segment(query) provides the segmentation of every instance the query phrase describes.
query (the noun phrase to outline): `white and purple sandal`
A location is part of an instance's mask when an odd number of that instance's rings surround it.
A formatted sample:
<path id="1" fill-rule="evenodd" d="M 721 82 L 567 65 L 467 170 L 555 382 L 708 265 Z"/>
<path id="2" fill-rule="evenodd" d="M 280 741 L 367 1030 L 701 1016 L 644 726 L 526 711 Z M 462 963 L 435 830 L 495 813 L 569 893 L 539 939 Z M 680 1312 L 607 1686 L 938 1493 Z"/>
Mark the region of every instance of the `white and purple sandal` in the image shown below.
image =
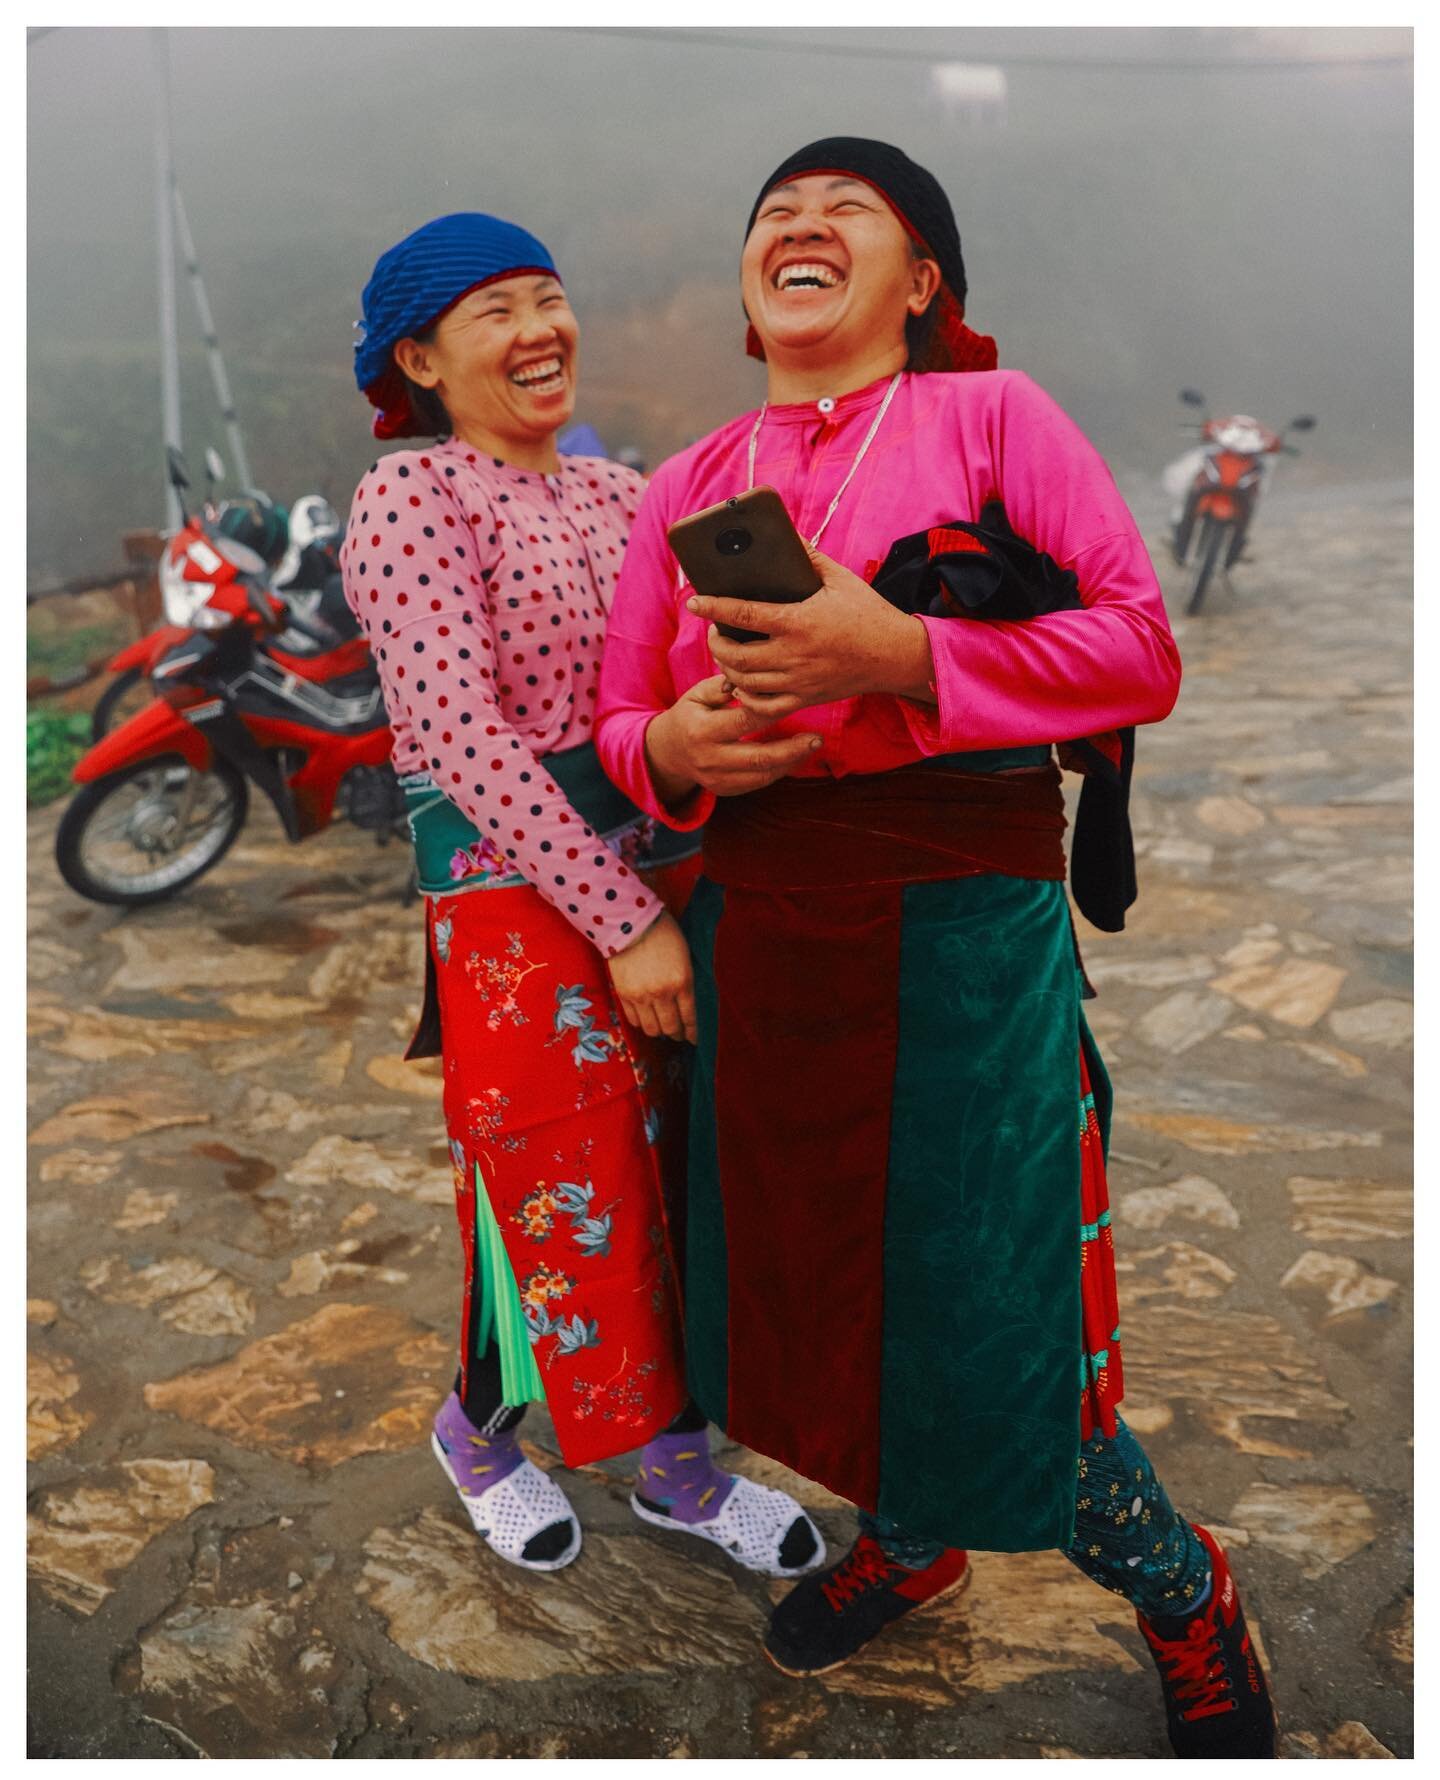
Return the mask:
<path id="1" fill-rule="evenodd" d="M 435 1419 L 431 1443 L 435 1457 L 456 1490 L 476 1532 L 497 1555 L 509 1563 L 534 1571 L 556 1571 L 568 1565 L 579 1555 L 582 1539 L 580 1526 L 565 1495 L 555 1480 L 524 1456 L 513 1433 L 484 1435 L 465 1419 L 453 1394 Z"/>
<path id="2" fill-rule="evenodd" d="M 715 1545 L 748 1570 L 768 1576 L 794 1579 L 824 1565 L 826 1554 L 823 1538 L 814 1522 L 789 1495 L 714 1467 L 704 1433 L 663 1434 L 646 1446 L 631 1506 L 636 1516 L 649 1525 L 690 1534 Z"/>

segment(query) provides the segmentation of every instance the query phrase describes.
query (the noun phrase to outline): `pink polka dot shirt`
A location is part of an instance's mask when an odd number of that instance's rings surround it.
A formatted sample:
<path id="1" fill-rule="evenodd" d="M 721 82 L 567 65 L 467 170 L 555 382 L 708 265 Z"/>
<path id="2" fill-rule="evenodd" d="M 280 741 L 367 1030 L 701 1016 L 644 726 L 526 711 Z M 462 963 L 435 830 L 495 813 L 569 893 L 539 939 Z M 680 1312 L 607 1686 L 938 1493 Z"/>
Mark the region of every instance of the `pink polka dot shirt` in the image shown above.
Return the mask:
<path id="1" fill-rule="evenodd" d="M 509 862 L 607 957 L 643 933 L 660 911 L 660 901 L 581 818 L 544 768 L 542 756 L 592 741 L 601 651 L 616 578 L 644 485 L 637 473 L 599 458 L 563 458 L 555 475 L 516 469 L 453 437 L 435 446 L 385 455 L 363 478 L 354 498 L 341 558 L 346 597 L 369 638 L 394 736 L 393 761 L 398 773 L 426 772 Z"/>

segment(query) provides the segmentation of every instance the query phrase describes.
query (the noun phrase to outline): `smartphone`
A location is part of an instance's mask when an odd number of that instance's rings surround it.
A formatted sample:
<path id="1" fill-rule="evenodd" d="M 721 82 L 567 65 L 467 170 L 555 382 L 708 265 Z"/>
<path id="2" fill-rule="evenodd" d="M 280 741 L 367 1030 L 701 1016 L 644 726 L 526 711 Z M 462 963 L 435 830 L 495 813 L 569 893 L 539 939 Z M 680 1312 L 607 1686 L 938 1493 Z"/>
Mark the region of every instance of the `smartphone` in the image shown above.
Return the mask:
<path id="1" fill-rule="evenodd" d="M 702 595 L 755 600 L 780 604 L 799 603 L 823 585 L 778 492 L 767 486 L 761 486 L 680 520 L 668 528 L 667 537 L 678 561 L 695 590 Z M 719 624 L 720 634 L 737 641 L 766 640 L 766 633 Z"/>

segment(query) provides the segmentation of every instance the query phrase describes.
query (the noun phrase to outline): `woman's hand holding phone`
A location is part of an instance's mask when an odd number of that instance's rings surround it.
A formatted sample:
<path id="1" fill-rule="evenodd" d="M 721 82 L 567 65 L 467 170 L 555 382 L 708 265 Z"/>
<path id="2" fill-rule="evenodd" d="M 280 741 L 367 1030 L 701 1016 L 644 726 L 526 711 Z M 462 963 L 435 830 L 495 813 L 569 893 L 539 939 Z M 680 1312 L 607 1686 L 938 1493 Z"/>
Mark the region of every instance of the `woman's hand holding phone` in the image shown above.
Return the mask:
<path id="1" fill-rule="evenodd" d="M 810 732 L 765 739 L 753 715 L 732 701 L 723 675 L 715 675 L 694 685 L 669 708 L 650 721 L 645 738 L 647 762 L 660 799 L 674 808 L 698 786 L 718 796 L 732 796 L 759 789 L 788 773 L 820 745 L 820 735 Z"/>
<path id="2" fill-rule="evenodd" d="M 713 622 L 708 639 L 710 650 L 751 723 L 773 723 L 809 707 L 867 693 L 886 693 L 934 705 L 933 664 L 928 635 L 920 619 L 899 611 L 852 571 L 812 549 L 809 557 L 823 581 L 819 590 L 800 603 L 779 605 L 696 594 L 687 600 L 690 611 Z M 766 631 L 766 641 L 738 643 L 721 634 L 720 625 Z"/>

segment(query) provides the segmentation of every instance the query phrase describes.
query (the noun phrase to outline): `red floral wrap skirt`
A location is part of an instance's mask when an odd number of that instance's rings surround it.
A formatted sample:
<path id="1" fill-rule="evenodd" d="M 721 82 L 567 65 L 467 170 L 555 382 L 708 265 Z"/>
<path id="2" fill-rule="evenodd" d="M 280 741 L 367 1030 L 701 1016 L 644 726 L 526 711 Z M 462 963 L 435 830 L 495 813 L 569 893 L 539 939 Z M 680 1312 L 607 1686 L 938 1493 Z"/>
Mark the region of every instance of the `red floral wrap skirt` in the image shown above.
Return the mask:
<path id="1" fill-rule="evenodd" d="M 565 1462 L 571 1466 L 636 1448 L 665 1426 L 687 1402 L 681 1316 L 665 1208 L 663 1156 L 683 1144 L 684 1065 L 679 1046 L 649 1039 L 624 1023 L 602 956 L 531 886 L 519 884 L 427 898 L 428 1014 L 438 1020 L 444 1079 L 444 1109 L 466 1265 L 463 1331 L 469 1332 L 476 1281 L 477 1168 L 513 1272 L 535 1360 Z M 462 1333 L 462 1375 L 471 1361 Z"/>

